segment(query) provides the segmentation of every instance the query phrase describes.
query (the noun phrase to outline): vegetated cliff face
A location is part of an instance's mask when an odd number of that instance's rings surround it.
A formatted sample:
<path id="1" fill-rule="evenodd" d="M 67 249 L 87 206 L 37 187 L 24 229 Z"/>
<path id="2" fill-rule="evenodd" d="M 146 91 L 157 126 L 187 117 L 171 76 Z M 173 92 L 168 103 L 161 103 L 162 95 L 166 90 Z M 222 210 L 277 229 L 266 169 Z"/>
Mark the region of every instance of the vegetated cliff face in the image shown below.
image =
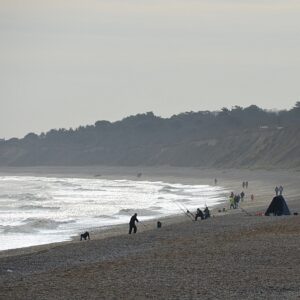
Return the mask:
<path id="1" fill-rule="evenodd" d="M 252 119 L 250 124 L 245 116 L 238 118 L 228 113 L 216 115 L 208 112 L 183 114 L 167 119 L 159 118 L 150 113 L 127 118 L 121 121 L 113 123 L 101 121 L 92 126 L 80 127 L 75 130 L 51 130 L 45 135 L 28 134 L 24 139 L 13 139 L 0 142 L 0 166 L 39 166 L 46 165 L 55 166 L 102 165 L 127 166 L 146 165 L 150 166 L 161 165 L 203 167 L 232 168 L 267 168 L 300 169 L 300 127 L 297 122 L 283 127 L 274 116 L 268 118 L 264 117 Z"/>

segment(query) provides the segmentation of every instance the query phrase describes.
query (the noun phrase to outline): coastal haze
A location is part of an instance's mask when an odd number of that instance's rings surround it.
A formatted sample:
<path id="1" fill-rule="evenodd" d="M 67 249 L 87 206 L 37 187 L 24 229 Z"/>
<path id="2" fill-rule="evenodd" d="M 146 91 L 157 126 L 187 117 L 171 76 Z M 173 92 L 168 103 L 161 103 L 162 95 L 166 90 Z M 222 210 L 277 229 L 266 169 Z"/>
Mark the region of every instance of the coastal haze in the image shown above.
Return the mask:
<path id="1" fill-rule="evenodd" d="M 229 108 L 234 105 L 247 106 L 255 104 L 263 108 L 290 109 L 299 98 L 298 76 L 300 68 L 300 40 L 299 1 L 288 0 L 238 1 L 229 0 L 179 1 L 122 1 L 118 0 L 108 1 L 16 1 L 3 0 L 0 9 L 0 138 L 22 137 L 30 132 L 42 133 L 54 128 L 67 128 L 90 124 L 98 120 L 116 121 L 133 114 L 151 111 L 160 116 L 166 117 L 186 111 L 217 110 L 225 106 Z"/>
<path id="2" fill-rule="evenodd" d="M 297 102 L 290 111 L 268 112 L 254 105 L 245 108 L 235 107 L 230 110 L 224 109 L 218 113 L 206 111 L 194 113 L 192 112 L 175 115 L 170 118 L 163 118 L 156 116 L 151 112 L 128 117 L 119 122 L 97 121 L 95 124 L 68 130 L 62 129 L 56 130 L 52 129 L 45 134 L 37 135 L 29 132 L 23 139 L 12 139 L 0 141 L 0 166 L 11 167 L 24 166 L 90 166 L 94 165 L 119 166 L 167 166 L 225 168 L 244 168 L 287 169 L 300 170 L 300 102 Z"/>
<path id="3" fill-rule="evenodd" d="M 300 263 L 299 256 L 300 234 L 300 100 L 299 95 L 300 51 L 300 2 L 296 0 L 185 0 L 109 0 L 72 1 L 2 0 L 0 9 L 0 300 L 61 299 L 300 299 Z"/>

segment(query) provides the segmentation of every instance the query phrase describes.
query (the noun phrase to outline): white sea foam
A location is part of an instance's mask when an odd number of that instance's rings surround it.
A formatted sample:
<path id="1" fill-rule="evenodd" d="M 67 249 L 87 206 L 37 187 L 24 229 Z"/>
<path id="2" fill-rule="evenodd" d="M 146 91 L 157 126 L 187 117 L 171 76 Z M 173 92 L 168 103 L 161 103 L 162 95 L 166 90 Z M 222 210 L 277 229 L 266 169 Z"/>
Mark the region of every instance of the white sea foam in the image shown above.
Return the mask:
<path id="1" fill-rule="evenodd" d="M 159 181 L 155 182 L 143 181 L 69 178 L 59 178 L 24 176 L 1 176 L 0 181 L 0 235 L 1 241 L 0 250 L 16 248 L 62 241 L 69 240 L 71 236 L 76 235 L 85 230 L 91 230 L 97 227 L 105 227 L 117 224 L 128 223 L 129 217 L 136 211 L 141 220 L 146 220 L 158 217 L 181 213 L 186 209 L 192 210 L 207 205 L 211 207 L 225 200 L 225 193 L 228 193 L 223 188 L 205 185 L 195 185 L 173 184 Z"/>

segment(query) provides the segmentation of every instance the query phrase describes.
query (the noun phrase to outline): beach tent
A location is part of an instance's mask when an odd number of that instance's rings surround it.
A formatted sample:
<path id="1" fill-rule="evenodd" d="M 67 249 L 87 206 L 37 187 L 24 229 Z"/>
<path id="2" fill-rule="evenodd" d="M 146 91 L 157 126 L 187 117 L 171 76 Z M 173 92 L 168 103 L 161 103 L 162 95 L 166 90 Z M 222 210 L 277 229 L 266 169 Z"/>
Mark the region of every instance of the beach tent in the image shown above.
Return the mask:
<path id="1" fill-rule="evenodd" d="M 266 216 L 268 216 L 271 214 L 275 215 L 276 216 L 286 215 L 290 215 L 290 212 L 286 202 L 282 195 L 274 197 L 267 210 L 265 213 Z"/>

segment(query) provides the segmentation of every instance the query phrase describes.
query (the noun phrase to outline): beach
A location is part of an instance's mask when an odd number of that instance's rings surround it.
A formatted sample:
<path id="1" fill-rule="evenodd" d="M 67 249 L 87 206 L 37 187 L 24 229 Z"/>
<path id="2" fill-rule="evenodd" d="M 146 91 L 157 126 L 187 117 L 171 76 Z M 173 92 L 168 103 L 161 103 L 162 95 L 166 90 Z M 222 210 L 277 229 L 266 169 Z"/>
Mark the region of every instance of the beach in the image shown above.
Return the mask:
<path id="1" fill-rule="evenodd" d="M 115 226 L 106 230 L 95 230 L 91 232 L 91 240 L 79 242 L 77 237 L 73 241 L 5 251 L 0 252 L 0 299 L 7 299 L 244 299 L 300 299 L 300 217 L 296 215 L 281 217 L 269 217 L 261 216 L 274 196 L 274 186 L 284 185 L 284 195 L 292 212 L 300 212 L 299 186 L 300 172 L 249 170 L 219 170 L 188 168 L 147 168 L 79 167 L 77 168 L 17 168 L 0 169 L 0 174 L 53 175 L 57 176 L 94 177 L 122 179 L 137 179 L 136 174 L 141 171 L 143 180 L 160 180 L 166 182 L 213 185 L 214 177 L 218 180 L 217 184 L 235 192 L 242 192 L 241 181 L 249 181 L 249 188 L 245 189 L 246 199 L 241 205 L 243 209 L 228 210 L 228 203 L 213 208 L 211 219 L 194 222 L 182 214 L 161 219 L 162 228 L 156 228 L 156 220 L 149 221 L 144 224 L 138 224 L 138 234 L 128 235 L 128 226 Z M 249 199 L 252 193 L 255 200 Z"/>

